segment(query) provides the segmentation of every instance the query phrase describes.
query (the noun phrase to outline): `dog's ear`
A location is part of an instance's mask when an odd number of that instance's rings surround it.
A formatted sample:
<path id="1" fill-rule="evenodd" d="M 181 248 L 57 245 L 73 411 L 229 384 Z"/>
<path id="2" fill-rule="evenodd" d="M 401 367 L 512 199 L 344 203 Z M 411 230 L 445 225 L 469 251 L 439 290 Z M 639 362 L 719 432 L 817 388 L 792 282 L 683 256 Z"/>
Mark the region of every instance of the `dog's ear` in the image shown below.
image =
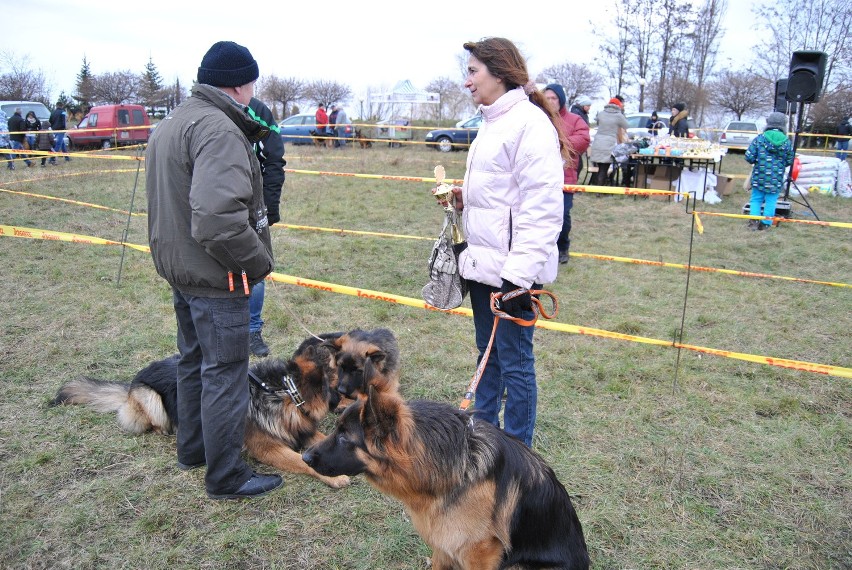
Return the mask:
<path id="1" fill-rule="evenodd" d="M 367 399 L 362 411 L 362 423 L 365 433 L 372 433 L 374 441 L 379 447 L 383 447 L 382 442 L 391 437 L 396 437 L 399 402 L 397 398 L 386 396 L 372 386 L 367 386 Z"/>
<path id="2" fill-rule="evenodd" d="M 340 352 L 346 335 L 342 335 L 334 338 L 329 338 L 321 343 L 320 346 L 327 348 L 334 357 Z"/>
<path id="3" fill-rule="evenodd" d="M 369 358 L 364 361 L 363 370 L 363 385 L 362 389 L 365 393 L 367 386 L 373 387 L 372 379 L 377 376 L 378 372 L 373 360 Z"/>
<path id="4" fill-rule="evenodd" d="M 366 355 L 371 362 L 379 369 L 379 364 L 386 360 L 387 356 L 385 352 L 377 348 L 373 348 L 367 351 Z M 366 361 L 365 363 L 365 370 L 366 368 Z"/>

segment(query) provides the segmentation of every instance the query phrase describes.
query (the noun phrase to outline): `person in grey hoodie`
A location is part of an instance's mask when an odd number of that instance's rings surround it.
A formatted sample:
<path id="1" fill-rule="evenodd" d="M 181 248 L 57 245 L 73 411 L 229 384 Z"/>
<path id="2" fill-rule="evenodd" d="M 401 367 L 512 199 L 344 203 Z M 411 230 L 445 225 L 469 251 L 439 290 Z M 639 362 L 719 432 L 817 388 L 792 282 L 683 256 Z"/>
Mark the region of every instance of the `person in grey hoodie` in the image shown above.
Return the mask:
<path id="1" fill-rule="evenodd" d="M 160 122 L 151 137 L 146 152 L 149 245 L 157 273 L 171 285 L 178 327 L 177 343 L 180 354 L 177 376 L 177 447 L 178 467 L 185 470 L 206 466 L 205 487 L 210 499 L 244 498 L 262 495 L 282 485 L 280 475 L 257 475 L 241 456 L 245 433 L 245 419 L 250 399 L 248 383 L 249 347 L 249 291 L 273 270 L 273 259 L 260 165 L 253 145 L 269 132 L 246 112 L 260 71 L 248 48 L 224 40 L 213 45 L 202 60 L 191 96 Z"/>

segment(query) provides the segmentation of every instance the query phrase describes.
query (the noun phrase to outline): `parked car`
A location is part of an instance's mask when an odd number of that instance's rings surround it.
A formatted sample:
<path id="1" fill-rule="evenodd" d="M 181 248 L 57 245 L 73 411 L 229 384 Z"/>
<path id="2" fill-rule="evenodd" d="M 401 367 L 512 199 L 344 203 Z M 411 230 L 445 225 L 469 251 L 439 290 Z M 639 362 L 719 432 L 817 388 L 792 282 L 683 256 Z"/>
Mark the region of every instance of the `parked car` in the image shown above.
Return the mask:
<path id="1" fill-rule="evenodd" d="M 314 114 L 308 113 L 304 113 L 290 116 L 279 123 L 280 133 L 283 142 L 295 145 L 313 144 L 311 132 L 316 130 L 316 119 Z M 347 138 L 354 138 L 354 129 L 352 125 L 346 125 L 343 129 L 342 137 Z"/>
<path id="2" fill-rule="evenodd" d="M 478 114 L 467 119 L 457 122 L 455 128 L 449 128 L 432 130 L 427 133 L 425 139 L 427 146 L 434 148 L 441 152 L 448 152 L 455 150 L 467 149 L 476 137 L 482 122 L 482 116 Z"/>
<path id="3" fill-rule="evenodd" d="M 149 118 L 143 106 L 134 104 L 118 105 L 111 104 L 92 107 L 76 126 L 67 132 L 66 140 L 70 148 L 96 147 L 107 148 L 114 146 L 147 143 L 151 126 Z"/>
<path id="4" fill-rule="evenodd" d="M 7 117 L 12 117 L 16 108 L 21 108 L 21 117 L 25 117 L 30 111 L 34 112 L 36 116 L 41 122 L 43 129 L 49 128 L 50 124 L 49 120 L 51 112 L 43 103 L 30 101 L 13 101 L 5 100 L 0 102 L 0 107 Z"/>
<path id="5" fill-rule="evenodd" d="M 725 146 L 732 150 L 741 150 L 745 151 L 753 140 L 759 135 L 762 130 L 758 121 L 753 121 L 746 120 L 742 121 L 732 121 L 727 124 L 720 136 L 719 144 Z"/>
<path id="6" fill-rule="evenodd" d="M 632 138 L 639 138 L 650 135 L 646 126 L 648 121 L 651 117 L 652 113 L 643 112 L 638 113 L 632 113 L 625 115 L 628 122 L 628 135 Z M 658 117 L 657 122 L 660 134 L 664 134 L 668 133 L 670 113 L 660 112 L 658 110 L 657 115 Z"/>

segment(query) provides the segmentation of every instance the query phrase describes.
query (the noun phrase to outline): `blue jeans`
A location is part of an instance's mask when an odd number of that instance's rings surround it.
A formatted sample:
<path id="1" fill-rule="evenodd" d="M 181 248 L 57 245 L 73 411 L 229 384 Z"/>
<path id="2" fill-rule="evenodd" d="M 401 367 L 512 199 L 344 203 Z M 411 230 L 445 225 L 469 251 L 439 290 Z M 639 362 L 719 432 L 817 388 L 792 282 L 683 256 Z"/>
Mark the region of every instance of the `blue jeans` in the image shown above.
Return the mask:
<path id="1" fill-rule="evenodd" d="M 54 152 L 60 152 L 67 153 L 67 146 L 65 140 L 66 133 L 61 132 L 55 134 Z M 71 161 L 70 157 L 65 156 L 65 161 Z M 50 161 L 55 162 L 55 157 L 51 157 Z"/>
<path id="2" fill-rule="evenodd" d="M 839 140 L 837 143 L 837 151 L 848 151 L 849 143 L 849 139 L 844 140 Z M 841 160 L 846 160 L 849 154 L 842 152 L 837 152 L 836 157 Z"/>
<path id="3" fill-rule="evenodd" d="M 249 332 L 252 333 L 261 331 L 264 323 L 261 317 L 264 302 L 265 288 L 265 281 L 261 281 L 253 286 L 249 299 L 249 309 L 250 313 L 249 328 Z"/>
<path id="4" fill-rule="evenodd" d="M 756 216 L 760 215 L 774 217 L 779 193 L 775 192 L 769 193 L 758 189 L 752 188 L 749 210 L 749 215 Z M 760 220 L 760 222 L 766 225 L 771 225 L 773 222 L 769 220 Z M 761 206 L 763 211 L 761 215 Z"/>
<path id="5" fill-rule="evenodd" d="M 505 393 L 506 401 L 503 418 L 504 431 L 531 447 L 537 411 L 537 390 L 533 351 L 533 326 L 524 327 L 504 319 L 499 322 L 488 361 L 477 388 L 475 396 L 474 416 L 500 427 L 499 414 Z M 488 344 L 493 326 L 494 316 L 490 308 L 490 294 L 500 289 L 473 281 L 468 281 L 470 298 L 474 317 L 476 344 L 479 351 L 478 364 L 481 360 Z M 532 318 L 534 313 L 530 310 L 523 318 Z"/>
<path id="6" fill-rule="evenodd" d="M 205 487 L 209 494 L 233 493 L 252 477 L 252 470 L 241 456 L 245 432 L 245 419 L 250 400 L 248 381 L 249 351 L 248 324 L 248 301 L 247 297 L 215 298 L 191 296 L 173 288 L 173 302 L 178 326 L 177 343 L 180 354 L 177 373 L 177 451 L 178 461 L 185 464 L 206 463 Z"/>
<path id="7" fill-rule="evenodd" d="M 557 245 L 558 251 L 568 253 L 570 246 L 571 216 L 571 211 L 573 204 L 574 193 L 563 192 L 563 206 L 564 208 L 562 228 L 557 240 Z"/>
<path id="8" fill-rule="evenodd" d="M 11 149 L 16 150 L 24 150 L 23 145 L 21 142 L 10 140 L 10 145 Z M 32 164 L 32 161 L 25 157 L 25 161 L 28 166 Z M 16 158 L 21 155 L 8 155 L 12 158 Z"/>

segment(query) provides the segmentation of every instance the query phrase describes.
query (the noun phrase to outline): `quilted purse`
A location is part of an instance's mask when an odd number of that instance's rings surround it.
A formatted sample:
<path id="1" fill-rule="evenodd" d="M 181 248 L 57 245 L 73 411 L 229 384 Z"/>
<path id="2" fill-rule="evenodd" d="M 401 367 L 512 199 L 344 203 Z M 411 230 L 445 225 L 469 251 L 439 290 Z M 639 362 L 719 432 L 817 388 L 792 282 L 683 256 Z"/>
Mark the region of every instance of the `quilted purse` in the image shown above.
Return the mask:
<path id="1" fill-rule="evenodd" d="M 457 214 L 453 212 L 447 212 L 443 227 L 433 246 L 429 262 L 429 280 L 422 290 L 422 296 L 425 302 L 438 309 L 447 310 L 455 309 L 461 305 L 467 293 L 467 288 L 465 280 L 461 278 L 456 253 L 454 252 L 451 232 L 447 230 L 455 220 Z"/>

